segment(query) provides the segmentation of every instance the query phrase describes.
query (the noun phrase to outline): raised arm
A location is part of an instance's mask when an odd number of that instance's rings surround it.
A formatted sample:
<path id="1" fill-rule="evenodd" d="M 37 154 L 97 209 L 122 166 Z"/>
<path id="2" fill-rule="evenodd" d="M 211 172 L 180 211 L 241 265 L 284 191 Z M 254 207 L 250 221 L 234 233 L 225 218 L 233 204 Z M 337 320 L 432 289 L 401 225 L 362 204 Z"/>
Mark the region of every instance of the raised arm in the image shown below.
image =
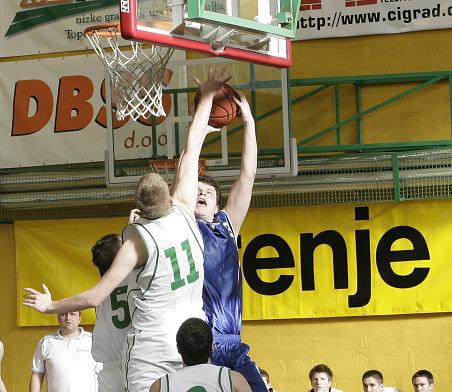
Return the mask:
<path id="1" fill-rule="evenodd" d="M 27 306 L 46 314 L 53 313 L 60 314 L 95 307 L 108 297 L 113 290 L 117 287 L 134 268 L 143 264 L 147 256 L 147 251 L 141 240 L 138 232 L 135 229 L 131 234 L 129 239 L 124 243 L 115 258 L 111 266 L 98 283 L 92 288 L 86 291 L 68 298 L 56 301 L 52 301 L 50 292 L 44 284 L 44 294 L 30 288 L 23 289 L 30 294 L 24 295 L 23 305 Z"/>
<path id="2" fill-rule="evenodd" d="M 257 145 L 255 131 L 255 125 L 249 105 L 243 93 L 238 91 L 239 99 L 234 98 L 241 111 L 242 120 L 244 125 L 243 141 L 241 167 L 239 176 L 232 186 L 228 198 L 225 210 L 228 214 L 235 231 L 237 235 L 248 211 L 251 199 L 253 186 L 257 168 Z"/>
<path id="3" fill-rule="evenodd" d="M 201 95 L 194 117 L 189 129 L 185 149 L 180 159 L 177 173 L 173 182 L 172 195 L 174 204 L 180 205 L 188 212 L 194 216 L 194 212 L 196 205 L 196 199 L 198 179 L 198 164 L 200 152 L 206 135 L 212 128 L 208 127 L 208 123 L 212 105 L 213 98 L 220 89 L 230 78 L 225 73 L 225 69 L 210 69 L 208 78 L 204 83 L 195 77 L 194 80 L 199 87 Z"/>

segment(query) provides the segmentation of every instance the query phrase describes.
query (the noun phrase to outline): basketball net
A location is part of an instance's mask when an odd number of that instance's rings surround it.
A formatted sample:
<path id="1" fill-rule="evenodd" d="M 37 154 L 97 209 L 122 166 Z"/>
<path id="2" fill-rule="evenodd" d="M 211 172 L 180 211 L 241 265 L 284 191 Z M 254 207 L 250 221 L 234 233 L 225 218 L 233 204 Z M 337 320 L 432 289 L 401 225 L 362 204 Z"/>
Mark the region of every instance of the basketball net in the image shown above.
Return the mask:
<path id="1" fill-rule="evenodd" d="M 128 41 L 132 49 L 128 51 L 121 50 L 118 42 L 121 37 L 119 24 L 106 24 L 86 28 L 84 33 L 104 65 L 110 76 L 113 93 L 112 101 L 115 106 L 117 119 L 122 120 L 129 115 L 134 121 L 140 117 L 148 118 L 152 115 L 156 117 L 165 116 L 162 99 L 164 71 L 174 49 L 161 47 L 154 45 L 144 48 L 142 42 Z"/>

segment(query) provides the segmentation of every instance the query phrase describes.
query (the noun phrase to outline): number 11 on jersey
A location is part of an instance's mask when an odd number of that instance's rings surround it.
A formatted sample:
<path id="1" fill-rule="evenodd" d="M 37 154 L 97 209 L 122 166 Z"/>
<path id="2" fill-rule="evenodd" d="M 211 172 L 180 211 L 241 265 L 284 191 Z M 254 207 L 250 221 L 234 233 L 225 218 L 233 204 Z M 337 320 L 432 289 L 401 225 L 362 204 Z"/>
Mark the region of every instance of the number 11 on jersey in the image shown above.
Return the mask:
<path id="1" fill-rule="evenodd" d="M 171 288 L 173 291 L 186 285 L 184 283 L 190 284 L 198 280 L 199 276 L 199 272 L 196 270 L 196 266 L 193 258 L 192 251 L 188 239 L 181 243 L 181 249 L 185 252 L 189 266 L 190 270 L 189 274 L 184 278 L 181 277 L 180 266 L 177 256 L 176 249 L 172 247 L 165 250 L 165 256 L 170 260 L 174 278 L 171 284 Z"/>

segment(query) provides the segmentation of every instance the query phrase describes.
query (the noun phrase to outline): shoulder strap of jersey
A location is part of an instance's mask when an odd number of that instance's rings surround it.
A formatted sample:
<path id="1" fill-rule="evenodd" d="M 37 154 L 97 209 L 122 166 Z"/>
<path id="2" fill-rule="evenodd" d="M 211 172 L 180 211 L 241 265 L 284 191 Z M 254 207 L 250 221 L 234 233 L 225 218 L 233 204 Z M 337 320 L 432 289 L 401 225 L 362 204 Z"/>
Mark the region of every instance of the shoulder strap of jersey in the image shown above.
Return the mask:
<path id="1" fill-rule="evenodd" d="M 230 369 L 223 366 L 219 368 L 219 385 L 222 392 L 232 392 L 233 390 L 232 381 L 231 376 Z"/>
<path id="2" fill-rule="evenodd" d="M 176 205 L 172 206 L 179 211 L 180 211 L 182 215 L 185 219 L 196 240 L 197 243 L 202 253 L 204 254 L 204 248 L 202 242 L 201 234 L 199 230 L 199 228 L 197 224 L 187 212 L 182 208 Z"/>
<path id="3" fill-rule="evenodd" d="M 160 378 L 160 392 L 169 392 L 169 376 L 167 373 L 165 376 Z"/>
<path id="4" fill-rule="evenodd" d="M 151 233 L 143 224 L 135 222 L 135 223 L 131 224 L 138 227 L 140 227 L 147 232 L 149 236 L 152 240 L 154 244 L 156 251 L 156 257 L 153 274 L 152 276 L 149 285 L 153 280 L 157 270 L 160 250 L 154 237 Z M 148 257 L 145 263 L 144 263 L 136 277 L 137 282 L 141 274 L 144 270 L 149 261 L 150 253 L 147 242 L 143 240 L 144 243 L 148 253 Z M 140 232 L 139 229 L 138 232 Z"/>

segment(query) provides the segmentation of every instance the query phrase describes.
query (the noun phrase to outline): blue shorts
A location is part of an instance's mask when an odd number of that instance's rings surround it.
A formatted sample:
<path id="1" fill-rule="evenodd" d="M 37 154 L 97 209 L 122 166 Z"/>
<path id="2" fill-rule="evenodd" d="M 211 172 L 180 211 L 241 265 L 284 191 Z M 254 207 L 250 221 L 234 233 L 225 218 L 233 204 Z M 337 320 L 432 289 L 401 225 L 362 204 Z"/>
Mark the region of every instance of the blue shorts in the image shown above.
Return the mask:
<path id="1" fill-rule="evenodd" d="M 261 376 L 257 365 L 253 362 L 248 354 L 250 349 L 250 347 L 242 342 L 239 335 L 214 335 L 213 351 L 211 357 L 212 364 L 219 366 L 225 366 L 242 374 L 250 385 L 252 392 L 269 392 Z"/>

